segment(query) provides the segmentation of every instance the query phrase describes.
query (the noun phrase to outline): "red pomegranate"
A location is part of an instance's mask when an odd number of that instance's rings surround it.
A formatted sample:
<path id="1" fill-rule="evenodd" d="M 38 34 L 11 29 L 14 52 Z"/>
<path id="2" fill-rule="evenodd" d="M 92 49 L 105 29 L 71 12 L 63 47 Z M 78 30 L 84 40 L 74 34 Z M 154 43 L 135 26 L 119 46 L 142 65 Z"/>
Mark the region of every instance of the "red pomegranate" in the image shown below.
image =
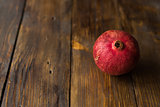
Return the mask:
<path id="1" fill-rule="evenodd" d="M 96 41 L 93 47 L 93 54 L 94 60 L 96 64 L 100 69 L 102 71 L 107 73 L 111 75 L 121 75 L 127 73 L 132 70 L 138 61 L 139 59 L 140 54 L 139 53 L 139 47 L 137 42 L 135 38 L 128 33 L 125 32 L 120 30 L 110 30 L 105 32 L 101 35 L 99 37 Z"/>

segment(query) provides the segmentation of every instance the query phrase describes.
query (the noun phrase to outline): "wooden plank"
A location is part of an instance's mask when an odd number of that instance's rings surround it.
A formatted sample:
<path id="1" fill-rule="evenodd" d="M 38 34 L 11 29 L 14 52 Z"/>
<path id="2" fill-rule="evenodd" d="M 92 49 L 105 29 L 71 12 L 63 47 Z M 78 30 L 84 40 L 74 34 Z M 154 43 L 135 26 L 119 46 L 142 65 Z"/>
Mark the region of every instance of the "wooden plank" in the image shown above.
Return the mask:
<path id="1" fill-rule="evenodd" d="M 114 0 L 78 0 L 73 0 L 73 8 L 72 19 L 73 23 L 72 30 L 72 62 L 71 85 L 71 106 L 76 107 L 109 107 L 118 106 L 135 107 L 136 105 L 134 91 L 131 79 L 131 73 L 126 75 L 120 76 L 110 76 L 105 73 L 101 72 L 100 71 L 95 64 L 93 59 L 92 52 L 93 45 L 98 36 L 106 30 L 113 29 L 122 29 L 122 27 L 119 19 L 118 6 L 118 1 Z"/>
<path id="2" fill-rule="evenodd" d="M 136 96 L 138 106 L 143 107 L 159 107 L 160 105 L 160 29 L 160 1 L 158 0 L 126 0 L 121 0 L 119 3 L 119 7 L 120 19 L 125 29 L 132 33 L 135 36 L 139 43 L 140 47 L 141 54 L 141 58 L 139 64 L 136 68 L 133 73 L 133 78 Z"/>
<path id="3" fill-rule="evenodd" d="M 27 0 L 23 21 L 20 30 L 20 32 L 12 63 L 9 78 L 3 100 L 2 105 L 4 107 L 15 107 L 19 106 L 34 107 L 51 107 L 62 106 L 69 107 L 69 90 L 70 68 L 70 46 L 71 24 L 71 0 Z"/>
<path id="4" fill-rule="evenodd" d="M 22 15 L 23 8 L 24 6 L 24 1 L 26 0 L 0 0 L 0 103 L 1 101 L 2 93 L 4 89 L 4 84 L 6 79 L 7 73 L 9 66 L 10 61 L 11 59 L 13 48 L 15 43 L 16 37 L 18 30 L 20 22 Z"/>

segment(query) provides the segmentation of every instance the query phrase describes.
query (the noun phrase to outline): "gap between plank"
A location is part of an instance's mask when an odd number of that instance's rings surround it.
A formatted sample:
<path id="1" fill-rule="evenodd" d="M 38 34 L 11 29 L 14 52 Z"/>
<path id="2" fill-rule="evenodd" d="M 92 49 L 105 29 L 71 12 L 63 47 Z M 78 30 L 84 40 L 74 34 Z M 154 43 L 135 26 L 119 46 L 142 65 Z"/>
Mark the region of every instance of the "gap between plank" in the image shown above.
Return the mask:
<path id="1" fill-rule="evenodd" d="M 28 0 L 24 0 L 23 6 L 22 13 L 18 27 L 16 36 L 12 51 L 10 60 L 9 65 L 7 72 L 7 73 L 4 84 L 2 89 L 2 93 L 0 99 L 0 107 L 2 106 L 3 97 L 5 92 L 5 90 L 7 83 L 10 71 L 13 58 L 14 55 L 17 42 L 19 33 L 23 18 L 25 10 L 26 5 L 26 1 Z"/>
<path id="2" fill-rule="evenodd" d="M 138 107 L 136 96 L 135 87 L 132 75 L 133 75 L 133 72 L 131 76 L 130 76 L 132 84 L 133 91 L 135 99 L 136 105 L 136 107 Z"/>
<path id="3" fill-rule="evenodd" d="M 69 84 L 69 107 L 71 106 L 71 80 L 72 66 L 72 26 L 73 22 L 72 24 L 72 19 L 73 5 L 73 0 L 71 0 L 71 7 L 72 5 L 71 10 L 71 17 L 70 15 L 71 19 L 71 23 L 70 36 L 70 71 Z"/>

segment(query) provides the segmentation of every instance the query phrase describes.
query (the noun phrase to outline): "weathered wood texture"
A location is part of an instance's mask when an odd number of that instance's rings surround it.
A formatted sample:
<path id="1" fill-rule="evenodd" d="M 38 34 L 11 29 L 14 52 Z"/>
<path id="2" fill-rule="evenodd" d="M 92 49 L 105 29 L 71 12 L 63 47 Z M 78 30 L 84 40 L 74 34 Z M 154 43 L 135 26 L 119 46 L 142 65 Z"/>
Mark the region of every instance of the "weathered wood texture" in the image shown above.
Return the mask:
<path id="1" fill-rule="evenodd" d="M 160 105 L 160 50 L 160 0 L 27 0 L 23 20 L 18 37 L 17 45 L 15 51 L 7 84 L 3 99 L 2 106 L 5 107 L 29 106 L 28 107 L 46 106 L 53 107 L 51 106 L 80 107 L 82 106 L 87 107 L 112 107 L 116 106 L 123 107 L 159 107 Z M 141 53 L 141 57 L 139 63 L 132 72 L 122 76 L 110 76 L 100 71 L 95 64 L 93 59 L 92 52 L 93 44 L 100 34 L 109 29 L 119 29 L 124 30 L 132 34 L 138 40 Z M 1 0 L 0 3 L 0 52 L 1 50 L 0 57 L 0 93 L 2 89 L 6 75 L 18 27 L 22 11 L 24 1 L 16 0 L 14 2 L 10 0 Z"/>
<path id="2" fill-rule="evenodd" d="M 12 53 L 14 45 L 15 42 L 18 29 L 22 15 L 23 8 L 24 4 L 24 0 L 0 0 L 0 102 L 1 100 L 2 90 L 4 85 L 8 69 Z"/>
<path id="3" fill-rule="evenodd" d="M 106 30 L 113 29 L 122 29 L 121 22 L 119 18 L 118 5 L 118 1 L 114 0 L 73 0 L 72 23 L 72 47 L 73 51 L 72 54 L 72 62 L 71 85 L 71 106 L 74 107 L 86 107 L 84 106 L 91 107 L 110 107 L 117 106 L 136 107 L 136 103 L 134 91 L 131 79 L 131 73 L 123 76 L 116 77 L 107 75 L 106 73 L 100 72 L 100 71 L 96 66 L 93 60 L 92 51 L 93 45 L 98 36 Z"/>
<path id="4" fill-rule="evenodd" d="M 137 101 L 137 105 L 140 107 L 159 107 L 160 105 L 160 1 L 158 0 L 135 0 L 137 1 L 129 0 L 120 0 L 119 3 L 119 8 L 120 18 L 122 22 L 124 30 L 130 32 L 135 36 L 139 43 L 141 52 L 141 58 L 139 64 L 135 69 L 132 76 L 134 84 L 136 97 Z"/>
<path id="5" fill-rule="evenodd" d="M 70 52 L 71 18 L 71 0 L 27 0 L 24 16 L 21 27 L 13 60 L 8 81 L 3 100 L 2 105 L 4 107 L 16 107 L 20 106 L 31 107 L 51 107 L 62 106 L 69 107 L 69 90 L 70 68 Z"/>

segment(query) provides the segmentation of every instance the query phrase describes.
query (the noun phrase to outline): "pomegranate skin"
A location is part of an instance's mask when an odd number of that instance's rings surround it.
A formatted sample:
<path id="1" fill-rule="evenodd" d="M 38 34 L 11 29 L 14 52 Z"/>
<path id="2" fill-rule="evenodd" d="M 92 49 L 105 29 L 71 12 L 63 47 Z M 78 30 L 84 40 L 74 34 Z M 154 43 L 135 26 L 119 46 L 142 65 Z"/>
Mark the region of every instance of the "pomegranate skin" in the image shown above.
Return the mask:
<path id="1" fill-rule="evenodd" d="M 111 75 L 121 75 L 127 73 L 133 69 L 139 60 L 140 54 L 138 43 L 135 38 L 128 33 L 125 32 L 120 30 L 110 30 L 105 32 L 101 35 L 99 37 L 96 41 L 93 47 L 93 54 L 94 60 L 96 64 L 100 70 L 107 73 Z"/>

